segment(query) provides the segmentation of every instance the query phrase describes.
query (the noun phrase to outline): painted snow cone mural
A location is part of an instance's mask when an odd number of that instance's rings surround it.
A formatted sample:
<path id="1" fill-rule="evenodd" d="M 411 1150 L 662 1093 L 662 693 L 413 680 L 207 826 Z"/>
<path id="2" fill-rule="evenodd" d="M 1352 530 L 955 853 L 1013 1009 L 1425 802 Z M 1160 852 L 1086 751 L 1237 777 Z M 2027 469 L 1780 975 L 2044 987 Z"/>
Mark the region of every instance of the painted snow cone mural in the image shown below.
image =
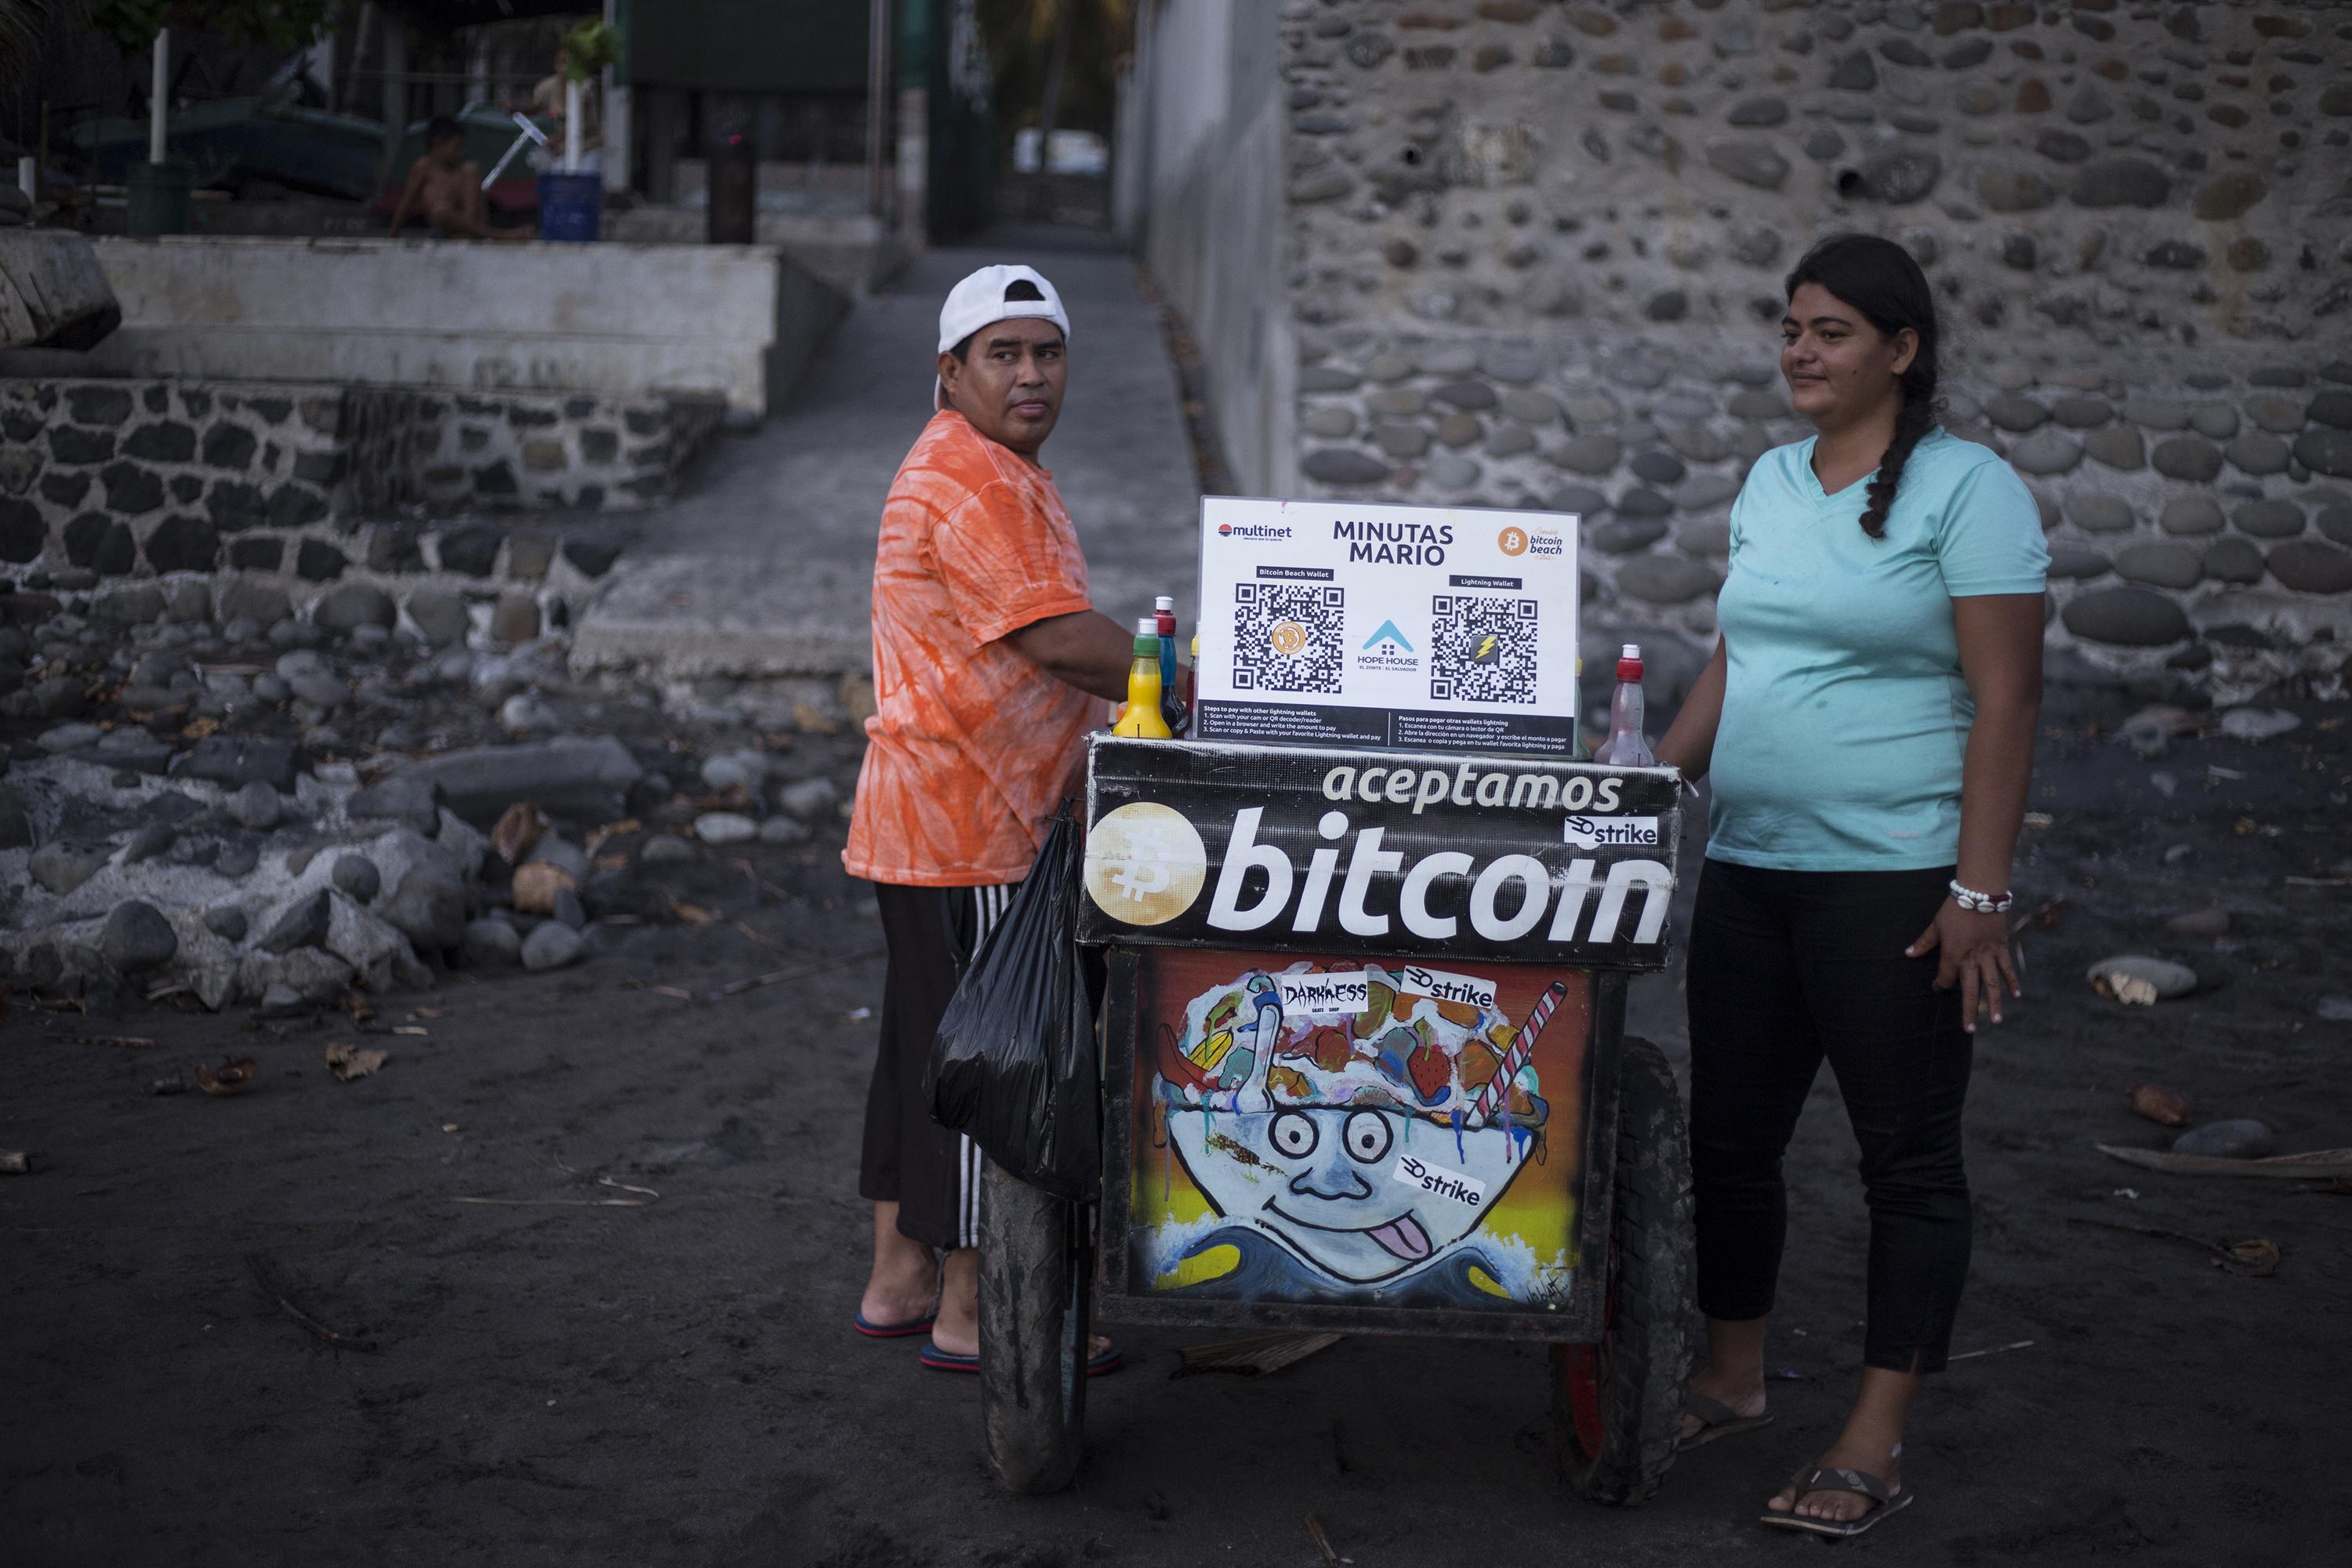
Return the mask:
<path id="1" fill-rule="evenodd" d="M 1580 973 L 1506 965 L 1321 964 L 1276 957 L 1164 949 L 1151 953 L 1147 973 L 1148 1060 L 1138 1064 L 1132 1202 L 1134 1263 L 1155 1290 L 1212 1297 L 1523 1310 L 1565 1300 L 1572 1268 L 1590 1013 L 1589 977 Z"/>

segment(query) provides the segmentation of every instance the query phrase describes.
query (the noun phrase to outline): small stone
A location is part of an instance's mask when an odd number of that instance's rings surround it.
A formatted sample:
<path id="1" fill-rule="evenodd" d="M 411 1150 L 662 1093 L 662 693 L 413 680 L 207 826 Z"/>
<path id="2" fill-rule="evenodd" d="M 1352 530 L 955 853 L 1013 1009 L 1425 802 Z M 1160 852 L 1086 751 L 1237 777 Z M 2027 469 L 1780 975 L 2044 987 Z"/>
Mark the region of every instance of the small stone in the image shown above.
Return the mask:
<path id="1" fill-rule="evenodd" d="M 1345 439 L 1354 435 L 1358 426 L 1357 417 L 1353 411 L 1343 406 L 1328 405 L 1309 409 L 1301 423 L 1308 434 L 1324 439 Z"/>
<path id="2" fill-rule="evenodd" d="M 839 792 L 829 778 L 817 777 L 803 780 L 786 787 L 778 795 L 778 805 L 783 812 L 803 822 L 813 821 L 835 814 L 839 799 Z"/>
<path id="3" fill-rule="evenodd" d="M 2352 429 L 2332 428 L 2315 428 L 2305 431 L 2294 446 L 2294 457 L 2314 472 L 2342 478 L 2352 478 Z"/>
<path id="4" fill-rule="evenodd" d="M 2130 954 L 2104 958 L 2089 967 L 2085 976 L 2095 988 L 2117 1000 L 2143 1004 L 2169 999 L 2192 992 L 2198 985 L 2198 975 L 2184 964 L 2147 955 Z"/>
<path id="5" fill-rule="evenodd" d="M 381 874 L 373 861 L 362 855 L 349 854 L 337 858 L 330 875 L 333 885 L 356 902 L 363 905 L 373 901 L 381 887 Z"/>
<path id="6" fill-rule="evenodd" d="M 443 855 L 419 855 L 376 911 L 386 923 L 405 935 L 419 952 L 441 951 L 461 944 L 466 923 L 467 889 L 463 875 L 455 861 Z"/>
<path id="7" fill-rule="evenodd" d="M 767 819 L 761 824 L 758 835 L 759 842 L 772 846 L 793 846 L 808 842 L 814 835 L 805 825 L 791 817 L 780 815 Z M 674 843 L 683 841 L 670 839 Z"/>
<path id="8" fill-rule="evenodd" d="M 2245 1118 L 2214 1121 L 2180 1134 L 2171 1144 L 2171 1152 L 2187 1155 L 2234 1159 L 2259 1159 L 2270 1156 L 2276 1150 L 2276 1135 L 2267 1124 L 2256 1119 Z"/>
<path id="9" fill-rule="evenodd" d="M 1359 485 L 1378 483 L 1387 479 L 1390 470 L 1388 465 L 1369 454 L 1349 448 L 1324 447 L 1309 452 L 1302 462 L 1301 471 L 1307 478 L 1326 485 Z"/>
<path id="10" fill-rule="evenodd" d="M 2150 458 L 2157 471 L 2171 479 L 2194 483 L 2209 482 L 2220 474 L 2222 465 L 2222 452 L 2210 442 L 2195 437 L 2177 436 L 2158 443 Z"/>
<path id="11" fill-rule="evenodd" d="M 2070 631 L 2089 640 L 2124 647 L 2158 647 L 2186 639 L 2191 631 L 2185 611 L 2174 600 L 2147 587 L 2121 586 L 2078 595 L 2061 610 L 2061 619 Z"/>
<path id="12" fill-rule="evenodd" d="M 2013 393 L 2002 393 L 1984 405 L 1986 416 L 2000 429 L 2020 434 L 2033 431 L 2048 421 L 2049 410 L 2038 402 Z"/>
<path id="13" fill-rule="evenodd" d="M 2069 428 L 2082 430 L 2094 429 L 2107 424 L 2113 417 L 2114 412 L 2110 405 L 2102 399 L 2081 395 L 2061 396 L 2053 406 L 2053 415 L 2058 423 Z"/>
<path id="14" fill-rule="evenodd" d="M 2246 539 L 2231 538 L 2218 542 L 2207 549 L 2203 560 L 2204 576 L 2214 581 L 2236 584 L 2252 584 L 2261 581 L 2266 564 L 2261 551 Z"/>
<path id="15" fill-rule="evenodd" d="M 1706 161 L 1716 171 L 1744 184 L 1768 190 L 1778 190 L 1785 182 L 1790 167 L 1787 160 L 1769 146 L 1760 142 L 1742 140 L 1710 142 L 1706 148 Z"/>
<path id="16" fill-rule="evenodd" d="M 1617 585 L 1621 592 L 1649 603 L 1660 605 L 1682 604 L 1712 593 L 1721 584 L 1721 576 L 1705 563 L 1676 555 L 1646 555 L 1631 560 L 1617 571 Z"/>
<path id="17" fill-rule="evenodd" d="M 2177 535 L 2203 535 L 2220 531 L 2223 526 L 2223 514 L 2218 503 L 2206 495 L 2179 496 L 2167 502 L 2159 516 L 2159 525 L 2166 532 Z"/>
<path id="18" fill-rule="evenodd" d="M 2218 907 L 2181 913 L 2171 917 L 2165 922 L 2167 931 L 2179 935 L 2212 939 L 2225 935 L 2231 928 L 2231 918 L 2226 910 Z"/>
<path id="19" fill-rule="evenodd" d="M 214 862 L 214 869 L 222 876 L 234 880 L 250 874 L 258 864 L 258 849 L 252 845 L 228 844 L 223 846 Z"/>
<path id="20" fill-rule="evenodd" d="M 638 863 L 646 865 L 688 862 L 698 858 L 693 845 L 685 838 L 669 834 L 660 834 L 648 838 L 639 849 Z M 787 818 L 775 818 L 770 820 L 791 820 Z"/>
<path id="21" fill-rule="evenodd" d="M 241 909 L 232 906 L 224 906 L 206 910 L 202 916 L 203 922 L 211 932 L 233 945 L 244 941 L 248 928 L 247 917 Z"/>
<path id="22" fill-rule="evenodd" d="M 264 952 L 282 955 L 298 948 L 320 946 L 327 939 L 331 923 L 332 909 L 331 896 L 323 889 L 285 911 L 258 942 Z"/>
<path id="23" fill-rule="evenodd" d="M 293 698 L 331 710 L 349 701 L 351 693 L 349 684 L 338 677 L 321 672 L 306 672 L 290 678 L 287 682 Z"/>
<path id="24" fill-rule="evenodd" d="M 2070 195 L 2076 205 L 2095 210 L 2126 206 L 2153 208 L 2162 205 L 2170 193 L 2170 178 L 2161 167 L 2146 160 L 2129 157 L 2109 157 L 2084 165 L 2077 175 Z"/>
<path id="25" fill-rule="evenodd" d="M 168 822 L 148 823 L 137 830 L 125 846 L 121 856 L 121 864 L 136 864 L 154 858 L 172 848 L 178 837 L 177 827 Z"/>
<path id="26" fill-rule="evenodd" d="M 2291 454 L 2285 442 L 2267 432 L 2252 431 L 2242 434 L 2227 445 L 2223 453 L 2231 464 L 2246 473 L 2256 476 L 2266 476 L 2285 472 Z"/>
<path id="27" fill-rule="evenodd" d="M 257 1010 L 262 1018 L 278 1018 L 295 1016 L 304 1011 L 308 1005 L 300 992 L 281 981 L 272 981 L 266 987 Z"/>
<path id="28" fill-rule="evenodd" d="M 575 962 L 581 955 L 583 942 L 580 933 L 559 921 L 550 919 L 538 926 L 520 942 L 520 960 L 526 970 L 539 972 L 562 967 Z"/>
<path id="29" fill-rule="evenodd" d="M 2247 706 L 2230 709 L 2221 714 L 2218 724 L 2221 733 L 2233 739 L 2257 743 L 2300 729 L 2302 721 L 2297 715 L 2288 711 Z"/>
<path id="30" fill-rule="evenodd" d="M 2084 446 L 2086 455 L 2107 468 L 2127 472 L 2139 470 L 2146 466 L 2146 448 L 2140 432 L 2131 426 L 2111 425 L 2093 431 L 2084 437 Z"/>
<path id="31" fill-rule="evenodd" d="M 716 846 L 744 842 L 756 837 L 758 826 L 751 818 L 737 813 L 720 811 L 703 813 L 694 820 L 695 835 L 705 843 Z"/>
<path id="32" fill-rule="evenodd" d="M 2136 519 L 2130 504 L 2120 498 L 2103 494 L 2079 494 L 2068 498 L 2065 503 L 2065 515 L 2079 528 L 2094 533 L 2128 532 L 2135 525 Z"/>
<path id="33" fill-rule="evenodd" d="M 106 864 L 104 852 L 53 842 L 32 851 L 27 869 L 35 881 L 47 890 L 60 897 L 74 891 Z"/>
<path id="34" fill-rule="evenodd" d="M 283 814 L 278 792 L 268 782 L 253 778 L 238 788 L 223 805 L 226 814 L 241 826 L 256 831 L 266 832 L 277 826 Z"/>
<path id="35" fill-rule="evenodd" d="M 1615 437 L 1604 435 L 1582 435 L 1572 438 L 1552 455 L 1552 460 L 1559 466 L 1575 472 L 1596 476 L 1606 476 L 1614 470 L 1622 456 L 1622 445 Z"/>
<path id="36" fill-rule="evenodd" d="M 2237 218 L 2261 201 L 2268 193 L 2261 177 L 2250 172 L 2237 171 L 2221 175 L 2200 187 L 2193 200 L 2192 208 L 2197 217 L 2205 221 L 2225 221 Z"/>
<path id="37" fill-rule="evenodd" d="M 2237 433 L 2240 424 L 2236 409 L 2229 405 L 2215 404 L 2200 405 L 2189 411 L 2189 425 L 2198 433 L 2215 441 L 2227 440 Z"/>
<path id="38" fill-rule="evenodd" d="M 428 643 L 461 643 L 467 635 L 470 622 L 464 600 L 457 595 L 432 588 L 419 588 L 409 593 L 404 607 L 409 620 Z"/>
<path id="39" fill-rule="evenodd" d="M 253 780 L 264 780 L 283 794 L 295 788 L 296 767 L 293 743 L 288 741 L 213 734 L 203 737 L 174 764 L 173 774 L 236 787 Z"/>
<path id="40" fill-rule="evenodd" d="M 2292 538 L 2304 532 L 2305 519 L 2302 508 L 2294 501 L 2276 498 L 2251 500 L 2240 505 L 2232 514 L 2232 521 L 2240 531 L 2260 538 Z"/>
<path id="41" fill-rule="evenodd" d="M 148 973 L 169 963 L 178 952 L 178 938 L 169 921 L 150 903 L 133 899 L 117 905 L 110 913 L 101 931 L 100 948 L 107 963 L 118 973 L 126 975 Z"/>
<path id="42" fill-rule="evenodd" d="M 2080 441 L 2053 430 L 2043 430 L 2026 437 L 2011 447 L 2007 457 L 2011 466 L 2025 473 L 2040 476 L 2064 474 L 2078 466 L 2084 455 L 2084 447 Z"/>
<path id="43" fill-rule="evenodd" d="M 529 692 L 519 692 L 508 698 L 500 704 L 498 717 L 500 724 L 509 734 L 521 735 L 550 732 L 557 727 L 557 717 L 543 702 Z"/>
<path id="44" fill-rule="evenodd" d="M 516 964 L 521 962 L 522 939 L 515 928 L 505 920 L 487 917 L 465 923 L 459 946 L 467 967 L 483 968 Z"/>
<path id="45" fill-rule="evenodd" d="M 2175 590 L 2193 588 L 2202 576 L 2202 555 L 2195 548 L 2173 540 L 2140 542 L 2117 550 L 2113 561 L 2116 572 L 2126 580 Z"/>
<path id="46" fill-rule="evenodd" d="M 324 595 L 312 608 L 312 623 L 324 630 L 344 636 L 366 625 L 387 628 L 395 625 L 398 614 L 389 595 L 373 584 L 346 583 Z"/>
<path id="47" fill-rule="evenodd" d="M 489 636 L 493 641 L 512 646 L 531 641 L 540 635 L 541 621 L 541 610 L 536 599 L 526 594 L 509 593 L 498 599 L 490 618 Z"/>
<path id="48" fill-rule="evenodd" d="M 43 752 L 55 755 L 79 751 L 96 745 L 105 732 L 94 725 L 78 721 L 58 725 L 42 733 L 36 742 Z"/>
<path id="49" fill-rule="evenodd" d="M 2315 541 L 2296 540 L 2276 546 L 2268 553 L 2267 563 L 2271 574 L 2284 584 L 2298 591 L 2337 595 L 2352 589 L 2352 552 Z"/>
<path id="50" fill-rule="evenodd" d="M 346 816 L 354 820 L 390 820 L 404 823 L 427 839 L 438 836 L 443 791 L 433 779 L 410 771 L 394 772 L 354 792 L 345 803 Z"/>
<path id="51" fill-rule="evenodd" d="M 1906 147 L 1875 155 L 1861 169 L 1862 193 L 1870 199 L 1889 205 L 1904 205 L 1924 199 L 1938 183 L 1943 169 L 1940 158 L 1934 153 L 1923 147 Z"/>

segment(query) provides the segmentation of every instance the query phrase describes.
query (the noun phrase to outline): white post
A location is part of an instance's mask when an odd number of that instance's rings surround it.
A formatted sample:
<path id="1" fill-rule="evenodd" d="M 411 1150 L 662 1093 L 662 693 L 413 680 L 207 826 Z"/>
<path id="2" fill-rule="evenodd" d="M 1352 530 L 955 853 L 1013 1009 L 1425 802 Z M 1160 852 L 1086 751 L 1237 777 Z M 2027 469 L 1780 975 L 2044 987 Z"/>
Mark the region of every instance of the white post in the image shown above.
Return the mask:
<path id="1" fill-rule="evenodd" d="M 37 158 L 31 155 L 23 155 L 17 160 L 17 184 L 29 204 L 38 202 L 38 174 Z"/>
<path id="2" fill-rule="evenodd" d="M 169 74 L 169 28 L 160 28 L 153 42 L 151 100 L 150 163 L 159 164 L 166 160 L 166 119 Z"/>
<path id="3" fill-rule="evenodd" d="M 565 87 L 565 138 L 564 168 L 566 172 L 578 172 L 582 153 L 582 122 L 583 84 L 577 79 L 567 77 Z"/>

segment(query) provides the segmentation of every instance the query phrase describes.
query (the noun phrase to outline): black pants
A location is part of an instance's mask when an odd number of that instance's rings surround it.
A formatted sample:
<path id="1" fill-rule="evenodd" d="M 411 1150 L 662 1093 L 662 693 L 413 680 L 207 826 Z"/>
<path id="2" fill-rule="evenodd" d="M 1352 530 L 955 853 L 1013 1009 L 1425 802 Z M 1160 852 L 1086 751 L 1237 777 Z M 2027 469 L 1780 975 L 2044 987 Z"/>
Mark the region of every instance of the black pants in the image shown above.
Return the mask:
<path id="1" fill-rule="evenodd" d="M 945 1250 L 977 1246 L 982 1155 L 967 1137 L 935 1124 L 922 1091 L 925 1071 L 940 1020 L 971 956 L 1009 904 L 1013 886 L 940 889 L 876 883 L 875 889 L 888 952 L 878 1051 L 869 1086 L 860 1163 L 858 1193 L 868 1201 L 898 1203 L 898 1230 L 911 1238 Z"/>
<path id="2" fill-rule="evenodd" d="M 1834 1072 L 1860 1151 L 1860 1168 L 1871 1219 L 1864 1364 L 1894 1371 L 1941 1371 L 1969 1260 L 1971 1213 L 1962 1159 L 1961 1117 L 1972 1059 L 1957 990 L 1936 992 L 1937 957 L 1906 958 L 1903 951 L 1930 922 L 1945 898 L 1951 869 L 1891 872 L 1801 872 L 1761 869 L 1710 859 L 1704 865 L 1689 949 L 1688 1014 L 1692 1055 L 1692 1136 L 1699 1306 L 1709 1318 L 1741 1321 L 1765 1317 L 1772 1307 L 1787 1225 L 1782 1158 L 1822 1058 Z"/>

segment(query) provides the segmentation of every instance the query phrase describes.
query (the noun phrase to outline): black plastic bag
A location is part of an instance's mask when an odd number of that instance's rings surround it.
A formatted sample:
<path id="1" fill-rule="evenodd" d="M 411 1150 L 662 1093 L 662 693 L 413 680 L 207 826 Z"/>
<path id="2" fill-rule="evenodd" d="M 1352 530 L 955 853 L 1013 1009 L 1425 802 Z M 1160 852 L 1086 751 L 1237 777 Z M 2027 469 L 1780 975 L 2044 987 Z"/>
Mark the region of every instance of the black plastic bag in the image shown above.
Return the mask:
<path id="1" fill-rule="evenodd" d="M 964 974 L 939 1028 L 924 1088 L 936 1122 L 969 1135 L 992 1162 L 1009 1173 L 1067 1201 L 1096 1202 L 1100 1194 L 1099 1066 L 1086 963 L 1075 938 L 1081 854 L 1078 827 L 1066 807 L 1055 819 L 1032 870 Z"/>

